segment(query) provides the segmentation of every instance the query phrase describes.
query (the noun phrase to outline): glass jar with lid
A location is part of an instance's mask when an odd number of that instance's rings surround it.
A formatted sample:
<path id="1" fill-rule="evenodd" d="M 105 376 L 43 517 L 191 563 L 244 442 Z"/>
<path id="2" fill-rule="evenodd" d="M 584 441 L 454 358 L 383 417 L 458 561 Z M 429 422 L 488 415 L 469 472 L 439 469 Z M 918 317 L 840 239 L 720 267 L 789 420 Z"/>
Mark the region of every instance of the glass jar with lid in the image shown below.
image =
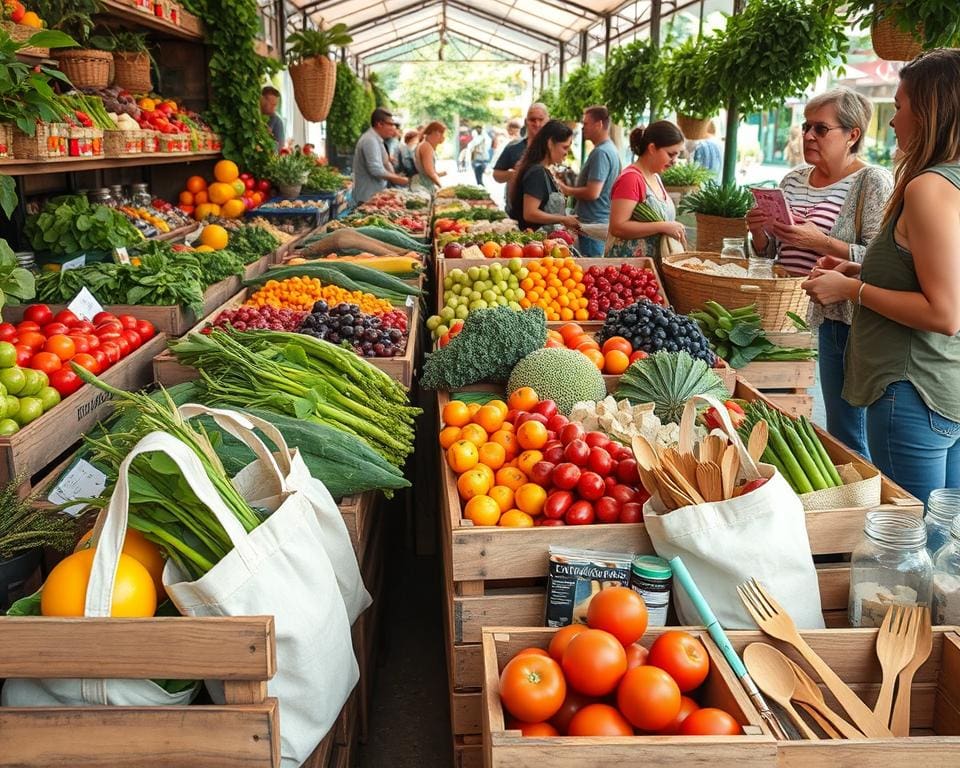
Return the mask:
<path id="1" fill-rule="evenodd" d="M 131 186 L 131 196 L 133 205 L 140 207 L 147 208 L 151 207 L 152 199 L 149 189 L 148 183 L 136 183 Z"/>
<path id="2" fill-rule="evenodd" d="M 117 204 L 109 188 L 105 187 L 92 190 L 88 193 L 88 199 L 91 204 L 96 205 L 104 205 L 113 207 Z"/>
<path id="3" fill-rule="evenodd" d="M 927 548 L 932 557 L 941 550 L 943 546 L 950 541 L 952 523 L 960 512 L 960 488 L 933 489 L 928 498 L 924 519 L 927 531 Z"/>
<path id="4" fill-rule="evenodd" d="M 110 192 L 117 206 L 130 204 L 129 196 L 125 193 L 123 185 L 119 184 L 110 186 Z"/>
<path id="5" fill-rule="evenodd" d="M 742 259 L 746 259 L 745 246 L 745 239 L 741 237 L 737 238 L 723 238 L 722 243 L 722 249 L 720 254 L 721 258 Z"/>
<path id="6" fill-rule="evenodd" d="M 930 605 L 932 594 L 933 562 L 926 548 L 926 529 L 923 519 L 907 512 L 875 510 L 866 515 L 863 539 L 854 550 L 851 557 L 851 576 L 849 592 L 848 615 L 851 627 L 879 627 L 890 604 L 917 605 Z"/>
<path id="7" fill-rule="evenodd" d="M 960 625 L 960 516 L 955 516 L 950 529 L 950 539 L 934 556 L 934 579 L 931 617 L 934 625 Z"/>

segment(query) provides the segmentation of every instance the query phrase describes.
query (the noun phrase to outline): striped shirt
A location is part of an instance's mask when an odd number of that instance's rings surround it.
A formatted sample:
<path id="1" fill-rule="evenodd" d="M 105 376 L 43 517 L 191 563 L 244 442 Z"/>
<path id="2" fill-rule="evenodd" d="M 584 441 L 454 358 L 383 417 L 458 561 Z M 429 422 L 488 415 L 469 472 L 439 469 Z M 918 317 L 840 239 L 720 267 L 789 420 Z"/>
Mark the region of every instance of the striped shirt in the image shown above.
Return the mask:
<path id="1" fill-rule="evenodd" d="M 825 234 L 829 234 L 836 223 L 838 215 L 850 190 L 854 180 L 863 169 L 857 171 L 826 187 L 818 188 L 810 185 L 809 179 L 813 166 L 788 175 L 781 184 L 788 204 L 795 218 L 800 217 L 813 224 Z M 782 243 L 780 249 L 780 263 L 790 274 L 807 276 L 815 263 L 823 254 L 804 248 Z"/>

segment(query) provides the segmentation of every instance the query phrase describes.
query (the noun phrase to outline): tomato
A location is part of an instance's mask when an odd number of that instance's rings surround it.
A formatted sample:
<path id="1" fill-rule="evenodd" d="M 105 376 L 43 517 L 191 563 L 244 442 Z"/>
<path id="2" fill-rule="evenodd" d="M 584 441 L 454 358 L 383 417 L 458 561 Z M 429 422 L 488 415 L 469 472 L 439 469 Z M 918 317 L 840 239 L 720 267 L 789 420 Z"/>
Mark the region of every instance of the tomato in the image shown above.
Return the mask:
<path id="1" fill-rule="evenodd" d="M 638 642 L 625 647 L 627 659 L 628 669 L 630 669 L 647 664 L 649 651 Z"/>
<path id="2" fill-rule="evenodd" d="M 642 350 L 638 350 L 629 355 L 629 363 L 631 364 L 638 360 L 646 359 L 649 356 L 648 353 Z"/>
<path id="3" fill-rule="evenodd" d="M 542 656 L 549 657 L 550 655 L 547 650 L 537 647 L 528 647 L 521 650 L 514 654 L 514 659 L 520 656 L 529 654 Z"/>
<path id="4" fill-rule="evenodd" d="M 585 441 L 590 448 L 601 448 L 605 450 L 613 457 L 613 455 L 609 448 L 612 442 L 610 438 L 605 433 L 598 431 L 587 432 L 584 438 Z"/>
<path id="5" fill-rule="evenodd" d="M 681 706 L 681 693 L 675 681 L 663 670 L 652 666 L 644 665 L 628 670 L 617 688 L 617 705 L 628 721 L 638 728 L 647 731 L 657 731 L 671 723 L 678 714 Z"/>
<path id="6" fill-rule="evenodd" d="M 36 351 L 42 349 L 46 341 L 46 336 L 42 333 L 38 331 L 27 330 L 19 332 L 19 344 L 30 348 Z"/>
<path id="7" fill-rule="evenodd" d="M 570 491 L 562 490 L 557 490 L 550 493 L 547 498 L 543 510 L 543 514 L 549 519 L 559 520 L 564 517 L 565 513 L 573 503 L 575 498 L 574 494 Z"/>
<path id="8" fill-rule="evenodd" d="M 45 325 L 53 320 L 53 313 L 46 304 L 33 304 L 26 308 L 23 315 L 24 320 L 35 322 L 39 325 Z"/>
<path id="9" fill-rule="evenodd" d="M 67 337 L 72 340 L 75 349 L 75 353 L 88 353 L 90 350 L 90 346 L 86 336 L 81 334 L 70 333 Z"/>
<path id="10" fill-rule="evenodd" d="M 613 459 L 605 449 L 598 446 L 590 447 L 590 452 L 587 464 L 590 470 L 596 473 L 602 477 L 607 477 L 613 471 L 614 465 Z"/>
<path id="11" fill-rule="evenodd" d="M 119 361 L 121 357 L 120 348 L 116 342 L 112 341 L 103 342 L 102 340 L 100 349 L 106 354 L 108 362 L 111 365 Z"/>
<path id="12" fill-rule="evenodd" d="M 620 351 L 629 356 L 633 352 L 632 343 L 622 336 L 612 336 L 605 341 L 602 346 L 601 351 L 605 354 L 613 350 Z"/>
<path id="13" fill-rule="evenodd" d="M 59 370 L 62 366 L 62 361 L 60 357 L 54 353 L 48 352 L 38 352 L 29 360 L 28 367 L 45 373 L 49 375 Z"/>
<path id="14" fill-rule="evenodd" d="M 567 694 L 561 707 L 550 721 L 558 730 L 562 735 L 568 732 L 570 720 L 578 711 L 584 707 L 594 703 L 598 703 L 597 699 L 580 693 L 568 686 Z"/>
<path id="15" fill-rule="evenodd" d="M 682 723 L 679 731 L 680 735 L 725 735 L 736 736 L 742 734 L 742 729 L 738 722 L 725 711 L 715 708 L 704 708 L 692 712 Z"/>
<path id="16" fill-rule="evenodd" d="M 73 340 L 69 336 L 62 334 L 49 335 L 43 347 L 45 352 L 53 353 L 63 361 L 70 360 L 76 352 L 76 347 Z"/>
<path id="17" fill-rule="evenodd" d="M 562 427 L 559 433 L 559 440 L 565 445 L 577 440 L 582 440 L 585 436 L 585 432 L 582 426 L 578 423 L 568 423 Z"/>
<path id="18" fill-rule="evenodd" d="M 642 597 L 629 587 L 617 586 L 601 590 L 590 602 L 587 617 L 587 624 L 592 628 L 604 630 L 615 637 L 625 646 L 635 643 L 643 636 L 648 624 L 648 612 Z"/>
<path id="19" fill-rule="evenodd" d="M 138 349 L 142 344 L 142 340 L 138 333 L 134 330 L 128 330 L 123 330 L 122 335 L 130 345 L 131 351 Z"/>
<path id="20" fill-rule="evenodd" d="M 15 326 L 9 322 L 0 323 L 0 341 L 5 341 L 9 342 L 17 337 L 17 330 Z"/>
<path id="21" fill-rule="evenodd" d="M 594 507 L 596 518 L 599 523 L 613 524 L 619 521 L 621 507 L 621 503 L 611 496 L 603 496 L 594 503 Z"/>
<path id="22" fill-rule="evenodd" d="M 569 725 L 567 735 L 572 736 L 634 736 L 634 731 L 630 724 L 617 709 L 607 704 L 595 703 L 581 708 L 572 718 Z"/>
<path id="23" fill-rule="evenodd" d="M 144 342 L 152 338 L 156 334 L 156 330 L 153 324 L 146 320 L 138 320 L 136 326 L 136 331 Z"/>
<path id="24" fill-rule="evenodd" d="M 108 341 L 114 342 L 121 337 L 122 329 L 112 326 L 95 330 L 95 334 L 101 342 Z"/>
<path id="25" fill-rule="evenodd" d="M 627 458 L 619 461 L 616 470 L 616 476 L 621 483 L 632 486 L 636 486 L 640 484 L 640 479 L 636 460 L 632 458 Z"/>
<path id="26" fill-rule="evenodd" d="M 643 504 L 630 502 L 621 506 L 620 514 L 618 522 L 622 524 L 633 524 L 642 522 L 643 518 Z"/>
<path id="27" fill-rule="evenodd" d="M 136 330 L 137 318 L 132 315 L 126 314 L 119 315 L 117 319 L 125 330 Z"/>
<path id="28" fill-rule="evenodd" d="M 710 667 L 709 658 L 705 648 L 698 639 L 686 632 L 679 630 L 670 630 L 659 636 L 650 648 L 648 664 L 663 669 L 674 678 L 682 692 L 688 692 L 700 686 L 707 677 Z"/>
<path id="29" fill-rule="evenodd" d="M 55 335 L 64 335 L 69 333 L 70 329 L 66 324 L 54 321 L 46 324 L 41 327 L 41 332 L 48 338 Z"/>
<path id="30" fill-rule="evenodd" d="M 636 493 L 632 488 L 624 484 L 616 483 L 613 488 L 608 490 L 607 494 L 617 500 L 621 505 L 630 503 L 634 500 Z"/>
<path id="31" fill-rule="evenodd" d="M 564 627 L 556 631 L 551 639 L 548 650 L 551 657 L 559 663 L 562 661 L 565 650 L 572 639 L 588 629 L 585 624 L 575 623 Z"/>
<path id="32" fill-rule="evenodd" d="M 90 351 L 97 349 L 100 347 L 101 340 L 96 335 L 92 333 L 84 334 L 86 340 Z"/>
<path id="33" fill-rule="evenodd" d="M 54 315 L 54 320 L 57 322 L 62 323 L 68 326 L 72 326 L 81 320 L 75 315 L 75 313 L 68 309 L 63 309 Z"/>
<path id="34" fill-rule="evenodd" d="M 99 374 L 101 370 L 100 365 L 95 357 L 86 353 L 78 353 L 73 357 L 72 362 L 81 367 L 95 374 Z"/>
<path id="35" fill-rule="evenodd" d="M 109 365 L 109 361 L 107 355 L 100 349 L 92 349 L 90 353 L 96 360 L 100 371 L 105 370 Z"/>
<path id="36" fill-rule="evenodd" d="M 595 501 L 599 499 L 604 495 L 605 485 L 602 477 L 594 471 L 584 471 L 581 474 L 577 484 L 577 491 L 582 498 L 589 501 Z"/>
<path id="37" fill-rule="evenodd" d="M 54 387 L 63 398 L 75 392 L 83 385 L 83 382 L 75 372 L 66 367 L 62 367 L 49 376 L 50 385 Z"/>
<path id="38" fill-rule="evenodd" d="M 605 696 L 614 690 L 627 669 L 626 655 L 622 644 L 610 633 L 596 629 L 589 629 L 572 637 L 564 653 L 562 661 L 563 670 L 570 685 L 581 693 L 594 696 Z"/>
<path id="39" fill-rule="evenodd" d="M 557 404 L 552 400 L 541 400 L 531 408 L 531 412 L 544 416 L 548 420 L 558 413 Z"/>
<path id="40" fill-rule="evenodd" d="M 564 520 L 567 525 L 588 525 L 593 523 L 595 519 L 595 512 L 592 504 L 588 501 L 581 499 L 573 503 L 564 515 Z"/>
<path id="41" fill-rule="evenodd" d="M 16 328 L 19 333 L 22 333 L 26 331 L 40 331 L 40 326 L 38 323 L 30 321 L 22 321 L 16 325 Z"/>
<path id="42" fill-rule="evenodd" d="M 101 311 L 95 315 L 92 319 L 93 325 L 98 326 L 102 323 L 109 320 L 117 321 L 116 316 L 112 313 L 105 311 Z"/>
<path id="43" fill-rule="evenodd" d="M 563 462 L 556 465 L 551 475 L 552 482 L 555 487 L 562 490 L 572 490 L 576 487 L 579 480 L 581 472 L 578 466 L 570 462 Z"/>
<path id="44" fill-rule="evenodd" d="M 590 448 L 583 439 L 576 439 L 566 445 L 564 449 L 564 457 L 566 461 L 574 464 L 579 467 L 586 467 L 590 452 Z"/>
<path id="45" fill-rule="evenodd" d="M 551 658 L 544 656 L 527 654 L 513 658 L 504 668 L 500 677 L 500 694 L 505 708 L 512 715 L 525 722 L 537 723 L 550 719 L 560 708 L 566 694 L 566 684 L 559 664 Z"/>
<path id="46" fill-rule="evenodd" d="M 120 350 L 120 359 L 122 359 L 128 355 L 129 355 L 132 350 L 129 340 L 121 334 L 114 342 Z"/>
<path id="47" fill-rule="evenodd" d="M 519 730 L 526 737 L 553 737 L 561 735 L 555 726 L 547 722 L 533 723 L 527 723 L 510 717 L 506 725 L 508 730 Z"/>
<path id="48" fill-rule="evenodd" d="M 675 718 L 657 733 L 661 735 L 677 735 L 684 720 L 692 713 L 700 708 L 694 700 L 686 696 L 682 696 L 680 709 Z"/>
<path id="49" fill-rule="evenodd" d="M 29 361 L 32 357 L 34 353 L 34 350 L 22 344 L 15 345 L 16 355 L 16 365 L 20 367 L 26 367 Z"/>

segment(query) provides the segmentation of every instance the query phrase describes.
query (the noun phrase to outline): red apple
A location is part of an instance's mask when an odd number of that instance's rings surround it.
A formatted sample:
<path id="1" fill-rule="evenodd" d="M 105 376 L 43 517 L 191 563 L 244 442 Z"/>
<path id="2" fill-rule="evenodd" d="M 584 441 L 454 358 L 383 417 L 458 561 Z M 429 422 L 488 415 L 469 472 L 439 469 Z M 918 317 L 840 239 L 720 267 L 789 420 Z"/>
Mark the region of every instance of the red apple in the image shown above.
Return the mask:
<path id="1" fill-rule="evenodd" d="M 538 242 L 530 242 L 523 246 L 522 252 L 523 258 L 535 258 L 537 259 L 542 258 L 544 253 L 542 244 Z"/>

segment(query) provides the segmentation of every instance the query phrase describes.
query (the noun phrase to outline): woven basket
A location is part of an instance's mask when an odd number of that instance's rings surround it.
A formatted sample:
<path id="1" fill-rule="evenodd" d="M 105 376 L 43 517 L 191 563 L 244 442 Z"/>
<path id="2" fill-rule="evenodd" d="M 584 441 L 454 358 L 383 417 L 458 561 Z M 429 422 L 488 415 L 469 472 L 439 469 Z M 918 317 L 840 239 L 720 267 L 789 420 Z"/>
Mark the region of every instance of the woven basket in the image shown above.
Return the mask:
<path id="1" fill-rule="evenodd" d="M 161 134 L 159 132 L 150 130 L 141 130 L 141 134 L 143 138 L 143 147 L 142 151 L 145 153 L 159 153 L 160 138 Z"/>
<path id="2" fill-rule="evenodd" d="M 293 83 L 295 99 L 303 117 L 308 121 L 317 122 L 325 120 L 329 112 L 334 93 L 336 81 L 336 64 L 328 58 L 318 56 L 290 66 L 289 71 Z"/>
<path id="3" fill-rule="evenodd" d="M 46 160 L 62 158 L 67 156 L 67 141 L 69 133 L 68 125 L 55 123 L 38 123 L 35 135 L 31 136 L 24 133 L 18 128 L 14 127 L 13 150 L 14 157 L 19 160 Z"/>
<path id="4" fill-rule="evenodd" d="M 745 219 L 734 219 L 697 213 L 695 215 L 697 224 L 696 231 L 696 243 L 698 251 L 711 252 L 719 254 L 722 249 L 724 238 L 746 238 L 748 230 Z"/>
<path id="5" fill-rule="evenodd" d="M 135 94 L 149 93 L 152 89 L 150 59 L 146 53 L 116 52 L 113 54 L 114 60 L 114 82 L 117 86 Z"/>
<path id="6" fill-rule="evenodd" d="M 5 158 L 13 157 L 14 141 L 14 137 L 13 124 L 4 123 L 0 123 L 0 157 Z"/>
<path id="7" fill-rule="evenodd" d="M 708 138 L 707 128 L 710 122 L 710 119 L 699 119 L 679 114 L 677 116 L 677 124 L 686 140 L 699 140 Z"/>
<path id="8" fill-rule="evenodd" d="M 114 130 L 105 132 L 104 137 L 104 155 L 108 157 L 117 157 L 142 153 L 143 141 L 140 130 Z"/>
<path id="9" fill-rule="evenodd" d="M 27 40 L 34 34 L 42 30 L 25 25 L 19 24 L 13 22 L 5 21 L 0 25 L 10 36 L 16 42 L 22 42 Z M 44 58 L 48 58 L 50 54 L 50 48 L 30 46 L 20 49 L 19 53 L 28 56 Z"/>
<path id="10" fill-rule="evenodd" d="M 883 18 L 873 22 L 871 26 L 871 37 L 874 50 L 878 57 L 885 60 L 898 61 L 910 61 L 922 52 L 922 47 L 913 34 L 901 30 L 891 18 Z"/>
<path id="11" fill-rule="evenodd" d="M 801 287 L 806 278 L 789 276 L 780 266 L 774 266 L 776 278 L 741 278 L 698 272 L 673 266 L 675 262 L 694 257 L 719 263 L 734 263 L 748 268 L 748 261 L 744 259 L 721 259 L 718 254 L 697 251 L 663 258 L 660 269 L 667 291 L 675 310 L 683 315 L 703 308 L 706 300 L 714 300 L 730 310 L 755 303 L 764 329 L 768 331 L 788 331 L 794 328 L 793 322 L 785 316 L 788 311 L 803 317 L 807 315 L 809 297 Z"/>
<path id="12" fill-rule="evenodd" d="M 58 61 L 60 70 L 64 73 L 76 88 L 104 88 L 108 86 L 110 81 L 110 71 L 113 60 L 113 53 L 91 49 L 64 49 L 57 51 L 55 57 Z"/>

